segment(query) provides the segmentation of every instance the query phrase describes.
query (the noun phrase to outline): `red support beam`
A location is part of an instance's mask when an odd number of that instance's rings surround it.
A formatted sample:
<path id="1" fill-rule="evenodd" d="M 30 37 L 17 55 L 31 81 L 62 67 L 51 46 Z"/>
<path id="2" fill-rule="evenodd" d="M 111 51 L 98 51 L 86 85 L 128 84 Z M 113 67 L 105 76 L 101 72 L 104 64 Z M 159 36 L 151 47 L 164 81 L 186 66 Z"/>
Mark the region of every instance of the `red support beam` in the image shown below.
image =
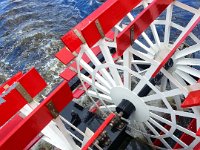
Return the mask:
<path id="1" fill-rule="evenodd" d="M 82 43 L 75 33 L 74 34 L 74 29 L 77 29 L 83 36 L 89 46 L 90 47 L 94 45 L 100 38 L 101 40 L 101 36 L 96 26 L 95 22 L 97 19 L 100 23 L 104 34 L 108 33 L 114 26 L 115 25 L 129 12 L 141 2 L 141 0 L 110 0 L 106 2 L 91 14 L 76 26 L 61 38 L 61 39 L 71 52 L 72 52 L 79 48 Z"/>
<path id="2" fill-rule="evenodd" d="M 5 101 L 5 102 L 0 105 L 0 126 L 1 126 L 6 122 L 14 115 L 25 105 L 27 104 L 27 102 L 25 98 L 15 89 L 12 89 L 8 94 L 3 97 Z M 16 79 L 18 79 L 14 81 L 20 83 L 31 97 L 32 98 L 33 98 L 46 87 L 46 83 L 36 70 L 34 68 L 22 76 L 21 74 L 16 78 L 15 78 L 17 76 L 13 76 L 15 77 L 13 78 L 10 79 Z M 20 78 L 17 78 L 19 77 L 20 75 Z M 12 80 L 8 80 L 10 81 Z"/>
<path id="3" fill-rule="evenodd" d="M 187 97 L 186 97 L 184 101 L 181 105 L 182 108 L 194 107 L 195 106 L 200 106 L 200 90 L 196 90 L 198 91 L 193 91 L 189 93 Z"/>
<path id="4" fill-rule="evenodd" d="M 131 37 L 133 40 L 133 41 L 137 39 L 141 34 L 141 33 L 145 31 L 156 18 L 175 0 L 155 0 L 147 7 L 131 22 L 117 37 L 117 52 L 119 56 L 123 55 L 123 53 L 131 44 Z M 131 31 L 133 28 L 133 36 L 132 38 L 131 35 Z"/>
<path id="5" fill-rule="evenodd" d="M 83 150 L 88 150 L 88 149 L 95 141 L 98 137 L 108 125 L 110 122 L 115 116 L 114 112 L 113 114 L 112 112 L 105 120 L 101 125 L 96 131 L 86 144 L 84 146 L 82 149 Z"/>
<path id="6" fill-rule="evenodd" d="M 52 114 L 51 114 L 49 108 L 48 110 L 47 105 L 50 101 L 51 102 L 55 105 L 54 106 L 58 113 L 62 111 L 62 110 L 73 98 L 71 90 L 66 81 L 64 81 L 40 104 L 26 117 L 8 133 L 7 134 L 0 142 L 0 149 L 4 150 L 11 149 L 24 149 L 41 131 L 53 118 Z"/>

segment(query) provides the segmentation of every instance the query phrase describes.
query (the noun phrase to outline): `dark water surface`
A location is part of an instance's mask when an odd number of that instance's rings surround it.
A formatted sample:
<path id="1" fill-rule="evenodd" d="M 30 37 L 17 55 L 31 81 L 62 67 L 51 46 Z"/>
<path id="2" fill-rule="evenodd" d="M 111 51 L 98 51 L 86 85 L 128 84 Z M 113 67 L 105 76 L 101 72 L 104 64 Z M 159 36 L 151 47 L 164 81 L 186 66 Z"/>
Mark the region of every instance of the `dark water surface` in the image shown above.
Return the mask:
<path id="1" fill-rule="evenodd" d="M 38 69 L 43 76 L 47 82 L 52 84 L 60 80 L 58 74 L 63 68 L 54 57 L 54 54 L 63 46 L 60 40 L 60 37 L 98 7 L 102 4 L 94 0 L 0 0 L 0 84 L 4 81 L 19 71 L 25 72 L 34 66 Z M 199 8 L 200 4 L 200 0 L 180 0 L 196 8 Z M 177 12 L 181 17 L 184 13 Z"/>
<path id="2" fill-rule="evenodd" d="M 1 0 L 0 3 L 0 84 L 4 81 L 19 71 L 25 72 L 34 66 L 38 69 L 45 79 L 49 82 L 54 78 L 56 80 L 53 82 L 57 82 L 58 78 L 59 69 L 60 67 L 58 61 L 54 58 L 54 54 L 63 46 L 60 40 L 60 37 L 98 7 L 100 3 L 94 0 Z"/>

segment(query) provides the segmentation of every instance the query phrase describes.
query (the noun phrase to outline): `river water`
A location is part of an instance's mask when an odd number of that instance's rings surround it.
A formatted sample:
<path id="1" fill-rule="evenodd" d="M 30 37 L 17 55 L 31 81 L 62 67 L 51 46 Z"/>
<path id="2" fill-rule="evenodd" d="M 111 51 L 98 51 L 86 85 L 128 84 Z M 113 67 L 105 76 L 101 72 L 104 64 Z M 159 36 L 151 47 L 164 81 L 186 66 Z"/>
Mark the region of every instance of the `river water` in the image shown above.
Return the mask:
<path id="1" fill-rule="evenodd" d="M 1 0 L 0 3 L 0 84 L 7 79 L 19 71 L 23 71 L 24 72 L 28 71 L 31 67 L 35 66 L 35 68 L 39 70 L 42 75 L 49 84 L 53 84 L 60 81 L 58 74 L 64 67 L 60 64 L 59 64 L 54 55 L 63 46 L 60 40 L 60 37 L 98 7 L 102 4 L 95 0 Z M 200 5 L 200 0 L 181 0 L 198 9 Z"/>
<path id="2" fill-rule="evenodd" d="M 42 75 L 49 84 L 53 84 L 59 81 L 58 73 L 63 69 L 61 64 L 59 64 L 57 60 L 53 55 L 60 50 L 63 46 L 60 40 L 60 37 L 98 7 L 102 4 L 97 1 L 93 0 L 1 0 L 0 3 L 0 84 L 4 81 L 19 71 L 23 71 L 24 72 L 28 71 L 31 67 L 35 66 L 35 68 L 39 70 Z M 54 82 L 51 82 L 53 78 Z"/>

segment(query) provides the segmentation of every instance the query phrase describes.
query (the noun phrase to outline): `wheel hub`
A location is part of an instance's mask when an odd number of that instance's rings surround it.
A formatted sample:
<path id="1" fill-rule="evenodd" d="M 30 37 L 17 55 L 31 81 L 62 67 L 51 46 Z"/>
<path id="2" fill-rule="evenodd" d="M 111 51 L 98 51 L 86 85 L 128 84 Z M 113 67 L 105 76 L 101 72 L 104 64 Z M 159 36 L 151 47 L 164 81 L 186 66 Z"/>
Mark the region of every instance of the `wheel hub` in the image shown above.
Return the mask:
<path id="1" fill-rule="evenodd" d="M 110 92 L 110 96 L 112 100 L 116 106 L 120 104 L 121 100 L 124 99 L 128 100 L 134 105 L 136 110 L 131 114 L 130 119 L 130 120 L 140 122 L 144 122 L 148 120 L 149 118 L 149 110 L 148 108 L 142 99 L 143 98 L 141 98 L 135 94 L 130 90 L 124 87 L 123 87 L 117 86 L 119 87 L 113 87 Z"/>

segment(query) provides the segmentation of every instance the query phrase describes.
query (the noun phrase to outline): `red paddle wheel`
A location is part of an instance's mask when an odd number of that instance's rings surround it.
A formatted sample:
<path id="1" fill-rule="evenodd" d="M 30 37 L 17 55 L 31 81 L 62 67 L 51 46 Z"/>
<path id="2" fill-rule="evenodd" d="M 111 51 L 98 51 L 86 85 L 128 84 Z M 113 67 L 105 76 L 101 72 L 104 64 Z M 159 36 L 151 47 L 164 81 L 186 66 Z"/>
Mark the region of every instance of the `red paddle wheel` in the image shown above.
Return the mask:
<path id="1" fill-rule="evenodd" d="M 133 1 L 123 0 L 109 0 L 61 38 L 65 46 L 55 55 L 59 60 L 66 65 L 66 69 L 59 75 L 65 80 L 55 89 L 40 103 L 35 102 L 35 97 L 47 85 L 34 68 L 25 74 L 19 73 L 5 83 L 0 88 L 0 111 L 1 115 L 0 122 L 1 127 L 0 134 L 1 139 L 0 144 L 0 149 L 28 149 L 41 138 L 55 146 L 61 149 L 113 149 L 113 145 L 121 143 L 123 139 L 116 141 L 122 135 L 117 133 L 114 141 L 113 129 L 115 128 L 120 133 L 125 132 L 134 138 L 138 138 L 147 144 L 158 149 L 199 149 L 200 121 L 200 85 L 199 83 L 200 73 L 199 69 L 200 61 L 196 56 L 200 50 L 200 43 L 199 34 L 195 32 L 200 23 L 200 9 L 189 6 L 179 1 L 167 0 L 163 1 L 157 0 L 137 0 Z M 60 112 L 75 105 L 72 99 L 79 99 L 87 94 L 87 100 L 91 101 L 92 108 L 86 111 L 93 114 L 97 112 L 105 119 L 94 131 L 87 126 L 84 132 L 77 122 L 81 120 L 80 113 L 84 112 L 84 108 L 78 113 L 73 110 L 71 113 L 71 122 L 67 119 L 69 117 Z M 183 16 L 184 22 L 179 21 L 177 17 L 177 12 L 184 12 L 185 16 Z"/>

